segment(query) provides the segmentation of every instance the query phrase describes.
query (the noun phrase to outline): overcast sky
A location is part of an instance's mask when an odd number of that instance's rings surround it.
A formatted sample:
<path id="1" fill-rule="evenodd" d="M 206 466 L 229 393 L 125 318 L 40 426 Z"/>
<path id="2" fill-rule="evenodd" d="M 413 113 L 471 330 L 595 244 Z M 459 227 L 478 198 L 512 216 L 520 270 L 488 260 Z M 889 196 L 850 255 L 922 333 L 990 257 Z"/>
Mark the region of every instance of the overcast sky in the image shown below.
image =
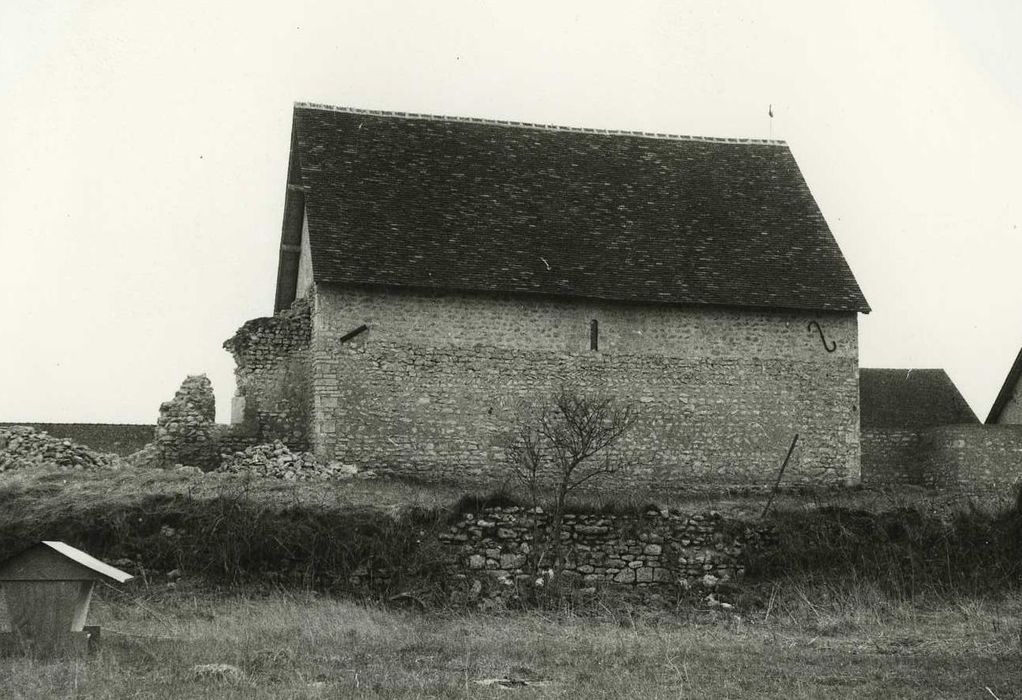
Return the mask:
<path id="1" fill-rule="evenodd" d="M 293 101 L 310 101 L 337 105 L 708 136 L 770 137 L 769 103 L 774 105 L 772 136 L 787 140 L 874 312 L 860 319 L 861 366 L 944 367 L 983 419 L 1022 341 L 1022 177 L 1022 4 L 1014 0 L 603 2 L 594 1 L 220 2 L 5 0 L 0 5 L 0 419 L 70 422 L 154 422 L 157 410 L 189 373 L 207 372 L 215 384 L 219 420 L 228 421 L 234 362 L 220 346 L 244 320 L 272 312 Z"/>

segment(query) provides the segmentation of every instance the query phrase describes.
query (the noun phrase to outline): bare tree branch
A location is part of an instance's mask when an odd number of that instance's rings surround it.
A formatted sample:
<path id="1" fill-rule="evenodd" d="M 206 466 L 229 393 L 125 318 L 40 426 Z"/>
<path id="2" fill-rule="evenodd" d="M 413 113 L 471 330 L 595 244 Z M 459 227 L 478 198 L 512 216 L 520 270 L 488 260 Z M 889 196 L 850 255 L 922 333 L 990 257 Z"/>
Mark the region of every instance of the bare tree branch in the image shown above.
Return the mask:
<path id="1" fill-rule="evenodd" d="M 550 529 L 546 547 L 552 548 L 553 568 L 556 576 L 563 572 L 564 562 L 562 538 L 564 513 L 568 496 L 585 485 L 616 473 L 625 463 L 612 451 L 635 424 L 636 416 L 632 405 L 619 406 L 608 398 L 582 394 L 562 388 L 533 420 L 524 420 L 514 435 L 509 450 L 509 461 L 514 477 L 527 491 L 534 507 L 538 505 L 542 494 L 549 494 Z M 534 560 L 541 562 L 547 552 L 537 548 Z"/>

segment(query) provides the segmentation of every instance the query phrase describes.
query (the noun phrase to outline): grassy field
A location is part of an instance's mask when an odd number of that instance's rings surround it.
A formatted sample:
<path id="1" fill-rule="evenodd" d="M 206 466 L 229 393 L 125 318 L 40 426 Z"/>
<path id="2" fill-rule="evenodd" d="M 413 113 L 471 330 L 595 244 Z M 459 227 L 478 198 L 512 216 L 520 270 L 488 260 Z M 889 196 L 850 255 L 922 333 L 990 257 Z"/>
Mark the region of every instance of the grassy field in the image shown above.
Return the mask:
<path id="1" fill-rule="evenodd" d="M 733 611 L 707 608 L 700 594 L 647 607 L 619 596 L 591 600 L 584 609 L 485 613 L 447 608 L 442 595 L 431 599 L 430 611 L 404 611 L 353 601 L 353 594 L 388 600 L 393 589 L 346 589 L 347 571 L 371 557 L 413 569 L 395 590 L 429 580 L 432 550 L 418 544 L 430 527 L 445 527 L 444 512 L 466 494 L 464 489 L 387 480 L 298 483 L 150 468 L 70 473 L 46 468 L 5 473 L 0 484 L 0 550 L 44 538 L 64 539 L 103 557 L 130 556 L 140 577 L 123 592 L 103 588 L 88 621 L 104 627 L 101 651 L 79 663 L 0 659 L 0 698 L 248 698 L 419 697 L 794 698 L 1022 698 L 1022 663 L 1019 635 L 1022 618 L 1022 524 L 1016 516 L 990 516 L 913 491 L 780 494 L 769 519 L 780 535 L 773 555 L 750 562 L 750 581 L 729 594 Z M 658 503 L 692 512 L 711 509 L 758 520 L 764 496 L 689 494 Z M 198 675 L 195 666 L 229 663 L 239 675 Z M 657 498 L 638 493 L 610 508 L 641 507 Z M 525 682 L 512 689 L 478 682 L 507 677 Z M 184 579 L 170 588 L 168 569 L 183 569 Z M 258 593 L 251 582 L 270 580 L 274 593 Z M 949 507 L 962 517 L 947 519 Z"/>
<path id="2" fill-rule="evenodd" d="M 0 661 L 0 693 L 6 698 L 476 698 L 499 697 L 594 698 L 1022 698 L 1022 664 L 1018 637 L 1022 598 L 934 606 L 897 604 L 859 587 L 853 594 L 780 588 L 766 611 L 724 613 L 688 608 L 656 611 L 610 605 L 594 615 L 532 612 L 491 615 L 392 611 L 308 594 L 233 595 L 224 598 L 185 590 L 152 596 L 111 592 L 94 605 L 91 622 L 104 626 L 101 651 L 80 662 Z M 201 664 L 231 664 L 241 671 L 241 676 L 198 677 L 193 669 Z M 529 683 L 512 689 L 477 682 L 507 677 Z"/>

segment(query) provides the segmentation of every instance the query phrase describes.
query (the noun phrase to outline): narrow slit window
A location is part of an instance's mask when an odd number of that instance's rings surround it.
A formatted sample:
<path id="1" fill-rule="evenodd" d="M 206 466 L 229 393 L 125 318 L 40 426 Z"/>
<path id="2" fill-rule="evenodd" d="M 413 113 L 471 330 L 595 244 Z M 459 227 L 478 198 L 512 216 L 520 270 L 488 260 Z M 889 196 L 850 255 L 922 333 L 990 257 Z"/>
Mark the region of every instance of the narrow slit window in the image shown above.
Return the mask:
<path id="1" fill-rule="evenodd" d="M 598 320 L 594 319 L 590 323 L 590 349 L 593 351 L 598 351 L 599 339 L 599 327 Z"/>

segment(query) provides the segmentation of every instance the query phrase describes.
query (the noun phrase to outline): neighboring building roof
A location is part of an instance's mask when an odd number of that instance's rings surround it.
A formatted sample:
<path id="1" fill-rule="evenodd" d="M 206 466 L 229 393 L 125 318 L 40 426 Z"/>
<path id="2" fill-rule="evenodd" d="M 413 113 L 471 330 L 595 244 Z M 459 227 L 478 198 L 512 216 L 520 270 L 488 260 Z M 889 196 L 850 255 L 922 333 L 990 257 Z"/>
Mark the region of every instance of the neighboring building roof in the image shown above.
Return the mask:
<path id="1" fill-rule="evenodd" d="M 998 422 L 1004 409 L 1015 395 L 1015 391 L 1022 373 L 1022 350 L 1020 350 L 992 406 L 989 414 L 985 422 L 988 424 L 994 424 Z"/>
<path id="2" fill-rule="evenodd" d="M 345 109 L 299 104 L 295 106 L 277 305 L 281 309 L 294 298 L 302 211 L 307 212 L 314 282 L 505 293 L 524 293 L 610 300 L 868 312 L 869 308 L 788 147 L 783 142 L 683 137 Z"/>
<path id="3" fill-rule="evenodd" d="M 863 429 L 878 428 L 920 428 L 946 425 L 980 423 L 978 419 L 947 374 L 943 369 L 884 369 L 862 368 L 860 372 L 860 424 Z"/>
<path id="4" fill-rule="evenodd" d="M 0 580 L 94 580 L 108 578 L 122 583 L 133 578 L 133 576 L 107 564 L 78 549 L 59 541 L 44 541 L 0 562 Z"/>

